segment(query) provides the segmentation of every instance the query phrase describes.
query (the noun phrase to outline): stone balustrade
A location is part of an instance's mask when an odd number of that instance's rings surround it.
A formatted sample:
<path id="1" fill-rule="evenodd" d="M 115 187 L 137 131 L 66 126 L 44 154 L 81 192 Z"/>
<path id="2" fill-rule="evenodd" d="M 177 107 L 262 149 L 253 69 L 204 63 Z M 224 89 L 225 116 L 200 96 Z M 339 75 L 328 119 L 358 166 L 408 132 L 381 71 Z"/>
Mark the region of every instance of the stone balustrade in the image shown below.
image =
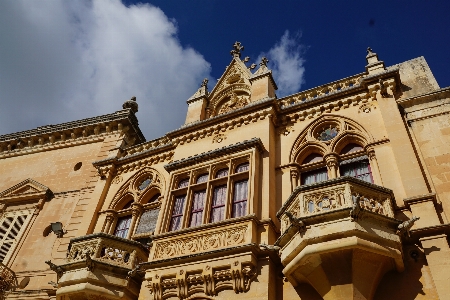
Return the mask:
<path id="1" fill-rule="evenodd" d="M 364 74 L 357 74 L 357 75 L 350 77 L 324 85 L 317 87 L 280 99 L 280 103 L 283 108 L 298 104 L 303 102 L 310 101 L 323 96 L 326 96 L 343 91 L 350 88 L 354 86 L 359 86 L 359 85 Z"/>
<path id="2" fill-rule="evenodd" d="M 89 259 L 127 268 L 132 269 L 136 267 L 139 263 L 147 261 L 148 255 L 148 250 L 141 244 L 137 242 L 102 233 L 97 233 L 71 239 L 69 250 L 67 256 L 68 263 Z"/>
<path id="3" fill-rule="evenodd" d="M 284 205 L 277 215 L 281 220 L 281 231 L 283 232 L 290 226 L 290 222 L 286 212 L 290 212 L 294 217 L 305 217 L 328 212 L 339 209 L 352 207 L 354 201 L 358 199 L 361 209 L 393 218 L 394 214 L 392 201 L 393 195 L 391 190 L 350 177 L 341 177 L 334 179 L 314 184 L 298 187 Z"/>

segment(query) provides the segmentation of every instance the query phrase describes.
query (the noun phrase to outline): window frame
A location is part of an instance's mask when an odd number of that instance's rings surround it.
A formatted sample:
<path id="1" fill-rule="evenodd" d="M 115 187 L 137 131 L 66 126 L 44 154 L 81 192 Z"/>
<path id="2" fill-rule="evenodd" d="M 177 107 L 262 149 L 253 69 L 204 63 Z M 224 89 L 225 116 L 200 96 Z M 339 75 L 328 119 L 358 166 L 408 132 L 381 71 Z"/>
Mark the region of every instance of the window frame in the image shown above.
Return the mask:
<path id="1" fill-rule="evenodd" d="M 254 193 L 252 189 L 254 182 L 255 155 L 255 149 L 229 157 L 226 159 L 219 159 L 199 165 L 187 170 L 185 169 L 172 174 L 172 189 L 168 191 L 170 201 L 165 209 L 167 217 L 162 227 L 162 232 L 172 232 L 178 230 L 171 230 L 171 217 L 174 207 L 175 199 L 176 195 L 180 195 L 183 189 L 187 195 L 184 206 L 184 210 L 182 223 L 183 225 L 181 229 L 194 228 L 202 225 L 216 223 L 231 219 L 234 193 L 234 183 L 237 181 L 247 180 L 247 204 L 245 216 L 254 212 L 253 202 Z M 195 193 L 202 190 L 206 190 L 201 224 L 193 227 L 191 226 L 193 199 Z M 223 207 L 224 215 L 220 221 L 212 222 L 213 206 L 212 206 L 215 188 L 226 187 L 224 205 L 219 207 Z M 178 188 L 178 182 L 187 177 L 191 178 L 189 186 L 182 188 Z M 236 173 L 236 168 L 243 163 L 249 163 L 248 171 Z M 206 182 L 197 183 L 197 178 L 208 172 L 208 178 Z M 228 169 L 228 175 L 216 178 L 216 174 L 224 169 Z"/>

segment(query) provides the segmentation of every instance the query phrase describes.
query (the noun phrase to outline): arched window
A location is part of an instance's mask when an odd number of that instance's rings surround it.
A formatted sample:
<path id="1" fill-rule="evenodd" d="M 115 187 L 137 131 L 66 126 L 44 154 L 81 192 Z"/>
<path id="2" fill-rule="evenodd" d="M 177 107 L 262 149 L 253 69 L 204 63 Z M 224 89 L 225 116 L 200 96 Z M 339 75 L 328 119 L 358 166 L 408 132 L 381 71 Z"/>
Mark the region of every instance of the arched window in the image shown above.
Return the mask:
<path id="1" fill-rule="evenodd" d="M 359 145 L 354 143 L 349 143 L 351 144 L 347 144 L 341 151 L 340 154 L 342 155 L 354 152 L 363 150 L 363 147 Z"/>

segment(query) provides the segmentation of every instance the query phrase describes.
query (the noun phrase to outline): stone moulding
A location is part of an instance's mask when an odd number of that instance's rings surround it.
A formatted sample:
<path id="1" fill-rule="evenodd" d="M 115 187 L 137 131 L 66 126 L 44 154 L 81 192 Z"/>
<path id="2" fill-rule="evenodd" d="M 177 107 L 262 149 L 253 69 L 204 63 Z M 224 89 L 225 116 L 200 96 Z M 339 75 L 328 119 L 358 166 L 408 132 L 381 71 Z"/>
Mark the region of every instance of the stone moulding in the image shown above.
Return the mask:
<path id="1" fill-rule="evenodd" d="M 95 142 L 103 140 L 105 136 L 112 134 L 117 131 L 121 134 L 127 134 L 130 138 L 130 142 L 134 143 L 136 141 L 139 143 L 146 140 L 139 128 L 137 119 L 133 112 L 129 109 L 125 109 L 111 114 L 55 125 L 42 126 L 35 129 L 0 136 L 0 158 L 21 155 L 66 147 Z"/>
<path id="2" fill-rule="evenodd" d="M 237 152 L 249 149 L 255 148 L 262 153 L 264 151 L 264 147 L 262 141 L 258 138 L 251 138 L 253 139 L 243 141 L 235 144 L 223 147 L 218 149 L 212 150 L 188 157 L 184 159 L 178 160 L 164 166 L 165 169 L 169 172 L 185 167 L 189 166 L 205 161 L 215 158 L 223 156 L 224 154 L 228 154 Z"/>

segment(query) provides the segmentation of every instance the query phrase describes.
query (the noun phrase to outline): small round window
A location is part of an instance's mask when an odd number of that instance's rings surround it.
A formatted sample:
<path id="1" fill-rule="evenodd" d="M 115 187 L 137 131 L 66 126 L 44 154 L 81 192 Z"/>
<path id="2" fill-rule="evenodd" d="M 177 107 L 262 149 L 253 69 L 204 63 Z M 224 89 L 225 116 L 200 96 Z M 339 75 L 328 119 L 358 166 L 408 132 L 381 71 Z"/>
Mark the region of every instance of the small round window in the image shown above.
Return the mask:
<path id="1" fill-rule="evenodd" d="M 317 139 L 321 141 L 328 141 L 334 138 L 338 135 L 338 131 L 339 132 L 337 127 L 331 125 L 327 128 L 324 128 L 323 130 L 318 133 Z"/>

